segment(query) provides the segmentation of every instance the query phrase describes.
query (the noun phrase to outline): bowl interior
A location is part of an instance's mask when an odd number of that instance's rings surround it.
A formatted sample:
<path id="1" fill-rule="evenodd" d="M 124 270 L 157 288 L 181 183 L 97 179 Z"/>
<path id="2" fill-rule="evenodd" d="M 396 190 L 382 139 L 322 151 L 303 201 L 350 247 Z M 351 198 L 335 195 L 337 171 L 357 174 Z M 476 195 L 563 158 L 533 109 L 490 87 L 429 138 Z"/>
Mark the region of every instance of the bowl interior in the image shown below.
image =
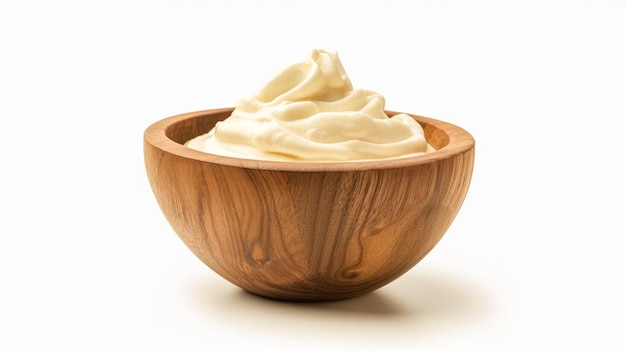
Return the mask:
<path id="1" fill-rule="evenodd" d="M 214 127 L 216 123 L 229 117 L 232 111 L 232 110 L 217 111 L 211 115 L 201 114 L 196 115 L 189 118 L 183 119 L 173 123 L 168 126 L 165 131 L 165 135 L 170 139 L 176 143 L 183 144 L 187 141 L 195 137 L 208 132 Z"/>
<path id="2" fill-rule="evenodd" d="M 147 143 L 166 152 L 182 157 L 199 161 L 244 168 L 289 171 L 361 171 L 368 170 L 400 168 L 433 162 L 451 158 L 468 151 L 474 147 L 474 140 L 470 134 L 458 126 L 442 121 L 412 114 L 408 114 L 423 126 L 427 142 L 436 150 L 425 154 L 389 159 L 342 162 L 309 162 L 271 161 L 237 158 L 210 154 L 186 147 L 184 143 L 193 138 L 211 130 L 216 123 L 227 118 L 232 112 L 234 108 L 223 108 L 187 113 L 163 119 L 148 127 L 144 135 Z M 385 111 L 388 115 L 393 116 L 399 112 Z"/>

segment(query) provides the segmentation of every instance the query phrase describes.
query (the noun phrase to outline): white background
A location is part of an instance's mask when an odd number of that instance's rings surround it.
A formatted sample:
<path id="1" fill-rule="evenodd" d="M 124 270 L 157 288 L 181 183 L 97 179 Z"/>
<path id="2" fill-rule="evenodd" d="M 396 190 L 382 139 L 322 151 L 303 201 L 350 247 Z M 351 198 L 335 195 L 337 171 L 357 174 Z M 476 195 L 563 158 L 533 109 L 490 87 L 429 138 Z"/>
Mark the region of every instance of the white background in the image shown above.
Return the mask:
<path id="1" fill-rule="evenodd" d="M 582 349 L 624 350 L 624 286 L 625 145 L 623 123 L 626 116 L 626 4 L 618 1 L 321 1 L 1 1 L 0 6 L 0 208 L 0 349 L 129 350 L 163 348 L 175 350 L 278 349 L 307 350 L 477 350 Z M 144 128 L 155 121 L 179 113 L 234 105 L 238 98 L 257 89 L 269 77 L 287 65 L 302 59 L 311 47 L 337 51 L 355 86 L 378 91 L 386 96 L 388 109 L 424 115 L 452 122 L 467 129 L 476 138 L 476 163 L 472 184 L 461 212 L 440 244 L 409 273 L 368 296 L 341 302 L 314 304 L 281 303 L 245 294 L 206 268 L 179 240 L 161 213 L 150 190 L 143 165 L 142 142 Z"/>

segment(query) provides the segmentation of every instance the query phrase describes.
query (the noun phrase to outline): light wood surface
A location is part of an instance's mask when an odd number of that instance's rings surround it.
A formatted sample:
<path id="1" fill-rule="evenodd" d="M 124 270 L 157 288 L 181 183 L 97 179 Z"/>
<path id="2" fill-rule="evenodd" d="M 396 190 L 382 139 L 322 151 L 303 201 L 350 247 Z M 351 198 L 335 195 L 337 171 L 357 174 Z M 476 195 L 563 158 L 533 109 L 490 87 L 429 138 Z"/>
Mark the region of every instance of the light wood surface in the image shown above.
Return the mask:
<path id="1" fill-rule="evenodd" d="M 460 208 L 469 187 L 474 161 L 474 138 L 463 129 L 441 121 L 412 115 L 423 126 L 429 143 L 439 150 L 426 155 L 386 161 L 334 163 L 296 163 L 247 160 L 211 155 L 187 148 L 182 143 L 211 129 L 216 122 L 227 117 L 233 109 L 228 108 L 182 114 L 159 121 L 147 128 L 144 135 L 144 154 L 148 178 L 159 205 L 174 230 L 194 254 L 208 266 L 230 282 L 252 293 L 272 298 L 291 300 L 329 300 L 351 298 L 370 292 L 389 283 L 413 267 L 435 246 L 449 227 Z"/>

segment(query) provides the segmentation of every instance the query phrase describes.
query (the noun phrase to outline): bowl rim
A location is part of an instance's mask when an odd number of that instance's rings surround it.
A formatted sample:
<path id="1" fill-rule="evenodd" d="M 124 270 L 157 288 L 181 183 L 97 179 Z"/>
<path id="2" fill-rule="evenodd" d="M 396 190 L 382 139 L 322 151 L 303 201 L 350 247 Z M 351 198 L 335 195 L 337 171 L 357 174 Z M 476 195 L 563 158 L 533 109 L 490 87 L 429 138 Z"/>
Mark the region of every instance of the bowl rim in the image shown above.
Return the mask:
<path id="1" fill-rule="evenodd" d="M 400 113 L 404 113 L 415 119 L 423 126 L 428 125 L 444 131 L 449 138 L 447 145 L 434 151 L 419 155 L 380 160 L 319 162 L 293 161 L 275 161 L 239 158 L 212 154 L 190 148 L 171 139 L 166 134 L 166 130 L 171 126 L 184 120 L 224 113 L 232 111 L 233 107 L 210 109 L 184 113 L 161 119 L 148 126 L 144 132 L 144 148 L 148 144 L 164 152 L 184 158 L 207 163 L 251 169 L 286 171 L 306 171 L 310 172 L 325 171 L 359 171 L 402 168 L 431 163 L 451 158 L 469 151 L 474 148 L 475 141 L 471 134 L 459 126 L 443 121 L 410 113 L 385 110 L 388 115 L 394 115 Z"/>

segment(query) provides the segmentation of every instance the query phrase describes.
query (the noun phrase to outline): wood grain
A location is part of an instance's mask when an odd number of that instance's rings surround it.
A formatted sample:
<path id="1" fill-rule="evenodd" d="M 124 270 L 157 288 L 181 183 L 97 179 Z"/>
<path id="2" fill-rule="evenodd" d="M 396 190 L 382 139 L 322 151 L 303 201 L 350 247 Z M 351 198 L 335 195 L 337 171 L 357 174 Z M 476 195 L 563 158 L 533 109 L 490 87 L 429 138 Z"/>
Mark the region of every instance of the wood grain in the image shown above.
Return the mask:
<path id="1" fill-rule="evenodd" d="M 144 152 L 147 175 L 156 198 L 165 216 L 175 231 L 194 254 L 217 273 L 234 284 L 252 293 L 272 298 L 292 300 L 330 300 L 350 298 L 370 292 L 389 283 L 413 267 L 436 245 L 448 228 L 462 205 L 470 183 L 474 158 L 474 141 L 469 133 L 448 123 L 418 116 L 413 116 L 424 128 L 428 141 L 438 150 L 427 155 L 387 161 L 333 163 L 296 163 L 247 160 L 211 155 L 187 148 L 182 143 L 209 130 L 218 121 L 228 117 L 232 108 L 195 112 L 167 118 L 147 128 L 144 135 Z"/>

